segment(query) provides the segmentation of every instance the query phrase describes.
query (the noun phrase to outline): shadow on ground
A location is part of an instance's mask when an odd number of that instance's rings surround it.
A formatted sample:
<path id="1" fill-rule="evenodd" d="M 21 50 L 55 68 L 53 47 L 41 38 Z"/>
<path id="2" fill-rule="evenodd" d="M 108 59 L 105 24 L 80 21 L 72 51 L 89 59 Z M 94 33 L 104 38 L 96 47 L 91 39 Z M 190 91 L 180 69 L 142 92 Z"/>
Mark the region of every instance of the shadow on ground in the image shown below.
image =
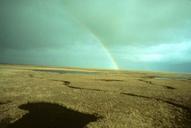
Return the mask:
<path id="1" fill-rule="evenodd" d="M 47 103 L 39 102 L 41 103 L 32 103 L 24 104 L 18 107 L 21 109 L 29 111 L 29 112 L 20 119 L 13 123 L 9 124 L 7 128 L 83 128 L 89 123 L 97 120 L 99 118 L 93 115 L 81 113 L 70 109 L 68 109 L 62 106 L 57 104 Z"/>

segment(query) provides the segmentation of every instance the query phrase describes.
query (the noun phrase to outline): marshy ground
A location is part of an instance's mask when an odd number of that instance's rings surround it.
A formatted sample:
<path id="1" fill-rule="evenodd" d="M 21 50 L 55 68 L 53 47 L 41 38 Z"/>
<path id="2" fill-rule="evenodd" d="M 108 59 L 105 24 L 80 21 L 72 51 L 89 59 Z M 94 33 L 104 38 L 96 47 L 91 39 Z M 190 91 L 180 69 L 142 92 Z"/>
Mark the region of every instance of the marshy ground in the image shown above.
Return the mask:
<path id="1" fill-rule="evenodd" d="M 79 69 L 47 67 L 39 67 L 19 65 L 0 65 L 0 128 L 82 128 L 86 127 L 91 128 L 191 128 L 191 74 L 186 74 L 143 72 L 123 71 Z"/>

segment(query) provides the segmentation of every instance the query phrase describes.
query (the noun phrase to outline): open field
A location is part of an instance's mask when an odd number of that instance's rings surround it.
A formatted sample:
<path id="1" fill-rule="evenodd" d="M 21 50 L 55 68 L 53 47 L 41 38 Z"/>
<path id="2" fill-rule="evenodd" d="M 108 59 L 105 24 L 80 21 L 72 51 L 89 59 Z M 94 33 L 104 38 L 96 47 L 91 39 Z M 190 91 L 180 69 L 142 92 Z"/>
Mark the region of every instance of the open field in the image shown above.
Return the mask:
<path id="1" fill-rule="evenodd" d="M 92 128 L 191 128 L 191 74 L 160 73 L 150 72 L 117 71 L 107 70 L 81 69 L 46 67 L 42 67 L 15 65 L 0 65 L 0 128 L 81 128 L 85 127 Z"/>

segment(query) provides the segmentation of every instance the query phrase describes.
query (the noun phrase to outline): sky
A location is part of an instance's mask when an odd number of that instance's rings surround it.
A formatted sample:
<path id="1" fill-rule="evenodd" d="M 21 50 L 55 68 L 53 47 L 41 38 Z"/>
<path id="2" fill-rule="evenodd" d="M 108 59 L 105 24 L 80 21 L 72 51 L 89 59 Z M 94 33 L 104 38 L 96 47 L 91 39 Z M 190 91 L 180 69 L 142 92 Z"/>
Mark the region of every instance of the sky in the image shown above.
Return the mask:
<path id="1" fill-rule="evenodd" d="M 23 64 L 29 64 L 53 66 L 60 66 L 88 68 L 112 69 L 118 70 L 144 70 L 161 71 L 184 72 L 191 72 L 191 0 L 105 0 L 74 0 L 0 0 L 0 63 Z"/>

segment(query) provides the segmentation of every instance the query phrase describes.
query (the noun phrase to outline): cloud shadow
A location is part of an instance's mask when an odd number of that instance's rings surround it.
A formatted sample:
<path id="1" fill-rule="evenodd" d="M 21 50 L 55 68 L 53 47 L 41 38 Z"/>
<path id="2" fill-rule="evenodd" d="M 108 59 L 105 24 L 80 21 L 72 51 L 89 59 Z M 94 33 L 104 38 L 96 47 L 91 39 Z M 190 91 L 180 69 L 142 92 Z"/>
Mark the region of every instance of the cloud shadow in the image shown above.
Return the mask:
<path id="1" fill-rule="evenodd" d="M 8 124 L 8 127 L 6 128 L 84 128 L 88 123 L 96 121 L 99 118 L 94 115 L 87 114 L 75 111 L 62 106 L 57 104 L 43 102 L 40 102 L 36 103 L 30 103 L 19 106 L 20 109 L 26 110 L 29 112 L 26 114 L 20 119 L 13 123 Z"/>

